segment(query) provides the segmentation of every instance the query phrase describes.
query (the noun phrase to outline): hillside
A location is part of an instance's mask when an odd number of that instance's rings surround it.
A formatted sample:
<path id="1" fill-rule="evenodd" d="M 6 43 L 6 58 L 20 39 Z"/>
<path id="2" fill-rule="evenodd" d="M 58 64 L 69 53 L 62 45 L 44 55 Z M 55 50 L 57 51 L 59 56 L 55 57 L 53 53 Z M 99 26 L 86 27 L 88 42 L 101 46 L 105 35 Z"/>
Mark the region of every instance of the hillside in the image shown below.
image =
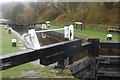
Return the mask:
<path id="1" fill-rule="evenodd" d="M 55 24 L 60 24 L 69 23 L 73 23 L 77 21 L 81 21 L 86 24 L 103 24 L 112 25 L 116 25 L 118 20 L 118 10 L 119 9 L 115 8 L 108 10 L 104 10 L 101 8 L 94 8 L 96 9 L 92 9 L 87 12 L 83 13 L 82 12 L 81 10 L 73 11 L 72 11 L 68 13 L 64 13 L 58 16 L 54 21 Z"/>
<path id="2" fill-rule="evenodd" d="M 19 3 L 14 6 L 8 10 L 5 10 L 4 13 L 4 17 L 7 19 L 11 20 L 11 23 L 23 24 L 27 24 L 39 22 L 49 20 L 49 21 L 53 21 L 53 24 L 62 25 L 66 24 L 67 23 L 74 23 L 76 21 L 81 21 L 85 24 L 95 24 L 110 25 L 114 25 L 114 26 L 118 24 L 118 3 L 116 2 L 50 2 L 46 3 L 40 2 L 34 3 L 36 2 L 29 2 L 31 3 L 27 3 L 27 5 L 22 3 Z M 3 9 L 5 7 L 4 5 Z"/>

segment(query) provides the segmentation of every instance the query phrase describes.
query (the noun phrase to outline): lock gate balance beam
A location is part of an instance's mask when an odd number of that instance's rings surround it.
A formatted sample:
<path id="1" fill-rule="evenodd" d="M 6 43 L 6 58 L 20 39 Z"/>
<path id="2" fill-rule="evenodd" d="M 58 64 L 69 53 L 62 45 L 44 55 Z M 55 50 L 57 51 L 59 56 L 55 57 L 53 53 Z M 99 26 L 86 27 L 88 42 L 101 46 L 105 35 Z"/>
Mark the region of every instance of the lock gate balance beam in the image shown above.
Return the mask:
<path id="1" fill-rule="evenodd" d="M 24 51 L 13 53 L 1 56 L 0 57 L 0 61 L 2 61 L 1 65 L 0 63 L 2 69 L 0 70 L 3 70 L 13 67 L 26 63 L 32 61 L 39 59 L 42 59 L 48 56 L 58 53 L 64 55 L 66 55 L 66 56 L 67 58 L 66 51 L 67 53 L 66 45 L 72 45 L 72 42 L 76 42 L 76 45 L 77 43 L 80 47 L 81 43 L 81 40 L 77 39 L 76 39 L 72 41 L 67 41 L 53 44 L 45 46 L 38 50 L 32 50 L 32 49 Z"/>

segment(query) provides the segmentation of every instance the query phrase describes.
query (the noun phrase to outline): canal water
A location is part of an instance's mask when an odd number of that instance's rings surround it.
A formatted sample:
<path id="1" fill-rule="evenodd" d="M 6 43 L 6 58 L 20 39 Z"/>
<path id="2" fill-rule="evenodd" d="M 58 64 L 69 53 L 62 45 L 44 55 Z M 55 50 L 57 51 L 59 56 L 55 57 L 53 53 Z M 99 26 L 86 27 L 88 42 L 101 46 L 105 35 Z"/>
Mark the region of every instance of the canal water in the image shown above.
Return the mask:
<path id="1" fill-rule="evenodd" d="M 41 46 L 43 46 L 55 43 L 64 41 L 66 40 L 57 40 L 53 38 L 52 38 L 48 35 L 46 35 L 46 38 L 43 38 L 41 33 L 37 33 L 37 36 Z M 41 28 L 35 27 L 27 27 L 22 26 L 18 27 L 11 27 L 21 35 L 23 35 L 23 34 L 28 32 L 28 30 L 33 29 L 35 29 L 37 31 L 41 30 Z"/>

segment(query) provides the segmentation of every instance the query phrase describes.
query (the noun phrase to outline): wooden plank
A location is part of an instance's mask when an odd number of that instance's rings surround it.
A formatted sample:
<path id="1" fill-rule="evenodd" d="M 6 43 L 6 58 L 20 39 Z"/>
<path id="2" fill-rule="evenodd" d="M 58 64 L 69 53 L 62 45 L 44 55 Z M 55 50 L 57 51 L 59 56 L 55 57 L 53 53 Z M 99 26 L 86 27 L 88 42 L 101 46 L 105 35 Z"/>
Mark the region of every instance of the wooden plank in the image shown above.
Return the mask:
<path id="1" fill-rule="evenodd" d="M 65 51 L 55 54 L 57 55 L 52 54 L 54 55 L 51 55 L 51 57 L 46 57 L 41 59 L 40 63 L 47 66 L 48 65 L 54 63 L 58 61 L 58 62 L 62 60 L 73 56 L 87 50 L 91 49 L 92 44 L 90 43 L 85 44 L 81 45 L 81 41 L 77 41 L 75 42 L 71 42 L 70 44 L 66 44 L 65 47 Z"/>
<path id="2" fill-rule="evenodd" d="M 102 42 L 101 40 L 100 44 L 100 48 L 115 48 L 120 49 L 120 48 L 119 45 L 120 47 L 120 42 Z"/>
<path id="3" fill-rule="evenodd" d="M 120 64 L 120 56 L 101 56 L 101 55 L 95 59 L 97 59 L 97 74 L 98 78 L 100 76 L 104 77 L 102 76 L 113 77 L 120 77 L 120 68 L 119 70 Z"/>
<path id="4" fill-rule="evenodd" d="M 71 64 L 73 65 L 68 66 L 68 70 L 69 68 L 72 72 L 74 74 L 81 70 L 91 64 L 90 63 L 89 61 L 90 61 L 88 57 L 84 57 L 86 58 L 81 59 L 75 63 Z"/>
<path id="5" fill-rule="evenodd" d="M 97 76 L 99 77 L 101 76 L 104 77 L 102 76 L 106 77 L 104 76 L 111 77 L 120 77 L 120 72 L 116 71 L 98 71 Z"/>

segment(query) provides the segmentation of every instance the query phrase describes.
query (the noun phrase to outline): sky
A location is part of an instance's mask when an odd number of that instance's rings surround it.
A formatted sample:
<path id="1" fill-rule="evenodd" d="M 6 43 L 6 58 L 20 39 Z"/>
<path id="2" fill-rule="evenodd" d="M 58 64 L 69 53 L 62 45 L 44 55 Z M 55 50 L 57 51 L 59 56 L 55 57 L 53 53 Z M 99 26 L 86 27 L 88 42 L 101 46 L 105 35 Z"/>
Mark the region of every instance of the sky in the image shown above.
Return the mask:
<path id="1" fill-rule="evenodd" d="M 62 2 L 116 2 L 120 1 L 120 0 L 0 0 L 0 3 L 9 2 L 39 2 L 37 1 L 42 2 L 51 2 L 49 1 L 55 2 L 59 2 L 57 1 Z"/>
<path id="2" fill-rule="evenodd" d="M 32 2 L 30 1 L 34 2 L 38 0 L 0 0 L 0 3 L 9 2 Z"/>

